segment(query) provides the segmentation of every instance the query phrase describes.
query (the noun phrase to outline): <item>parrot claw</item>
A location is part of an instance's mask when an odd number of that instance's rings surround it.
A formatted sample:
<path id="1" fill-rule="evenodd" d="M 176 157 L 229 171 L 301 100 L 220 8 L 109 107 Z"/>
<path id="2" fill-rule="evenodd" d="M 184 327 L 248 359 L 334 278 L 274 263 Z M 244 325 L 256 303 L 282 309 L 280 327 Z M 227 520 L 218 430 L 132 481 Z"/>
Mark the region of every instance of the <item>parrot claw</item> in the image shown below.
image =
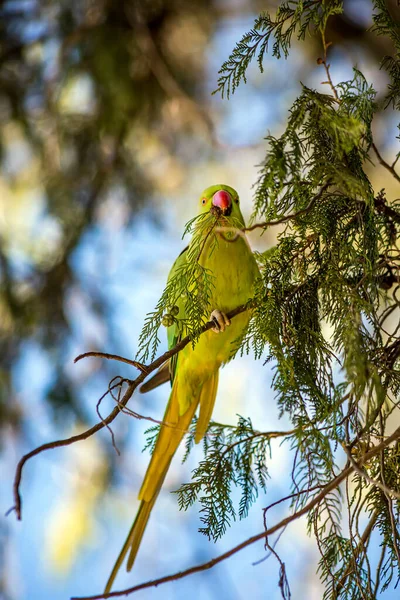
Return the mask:
<path id="1" fill-rule="evenodd" d="M 228 318 L 226 314 L 217 309 L 214 309 L 211 314 L 210 319 L 215 325 L 211 328 L 215 333 L 219 333 L 224 331 L 226 327 L 228 327 L 231 323 L 230 319 Z"/>

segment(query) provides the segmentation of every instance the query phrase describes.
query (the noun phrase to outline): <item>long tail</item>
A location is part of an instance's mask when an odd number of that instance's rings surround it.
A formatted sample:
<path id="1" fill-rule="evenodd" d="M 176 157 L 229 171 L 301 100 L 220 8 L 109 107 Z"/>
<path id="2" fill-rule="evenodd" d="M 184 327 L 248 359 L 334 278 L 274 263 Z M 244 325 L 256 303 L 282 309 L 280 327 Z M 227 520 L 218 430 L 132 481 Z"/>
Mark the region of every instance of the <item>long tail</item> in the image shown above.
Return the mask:
<path id="1" fill-rule="evenodd" d="M 210 419 L 216 395 L 218 380 L 218 370 L 204 382 L 198 397 L 192 399 L 188 409 L 183 415 L 179 415 L 179 407 L 178 394 L 188 393 L 187 387 L 179 383 L 179 377 L 175 378 L 173 386 L 161 429 L 157 439 L 154 451 L 138 496 L 141 503 L 137 515 L 105 587 L 105 593 L 110 592 L 116 576 L 128 552 L 127 571 L 131 570 L 139 548 L 147 523 L 173 457 L 185 433 L 188 429 L 198 404 L 200 403 L 200 414 L 196 434 L 196 444 L 203 437 Z"/>
<path id="2" fill-rule="evenodd" d="M 106 594 L 110 592 L 116 577 L 121 567 L 127 553 L 132 545 L 132 540 L 138 538 L 137 548 L 139 546 L 140 540 L 143 535 L 149 517 L 156 498 L 155 495 L 153 502 L 146 502 L 142 501 L 135 519 L 133 523 L 127 538 L 119 555 L 108 580 L 104 592 Z M 139 540 L 138 535 L 140 536 Z"/>

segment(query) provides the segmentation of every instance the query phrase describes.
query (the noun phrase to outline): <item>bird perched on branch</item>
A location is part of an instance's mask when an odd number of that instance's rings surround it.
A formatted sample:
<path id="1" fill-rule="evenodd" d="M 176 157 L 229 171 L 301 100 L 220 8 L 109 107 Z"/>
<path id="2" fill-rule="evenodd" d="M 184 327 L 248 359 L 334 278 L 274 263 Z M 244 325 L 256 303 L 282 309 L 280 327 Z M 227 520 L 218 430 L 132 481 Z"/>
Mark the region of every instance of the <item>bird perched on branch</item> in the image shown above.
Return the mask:
<path id="1" fill-rule="evenodd" d="M 250 317 L 249 311 L 243 312 L 230 321 L 226 313 L 247 302 L 253 296 L 255 282 L 259 274 L 257 265 L 242 229 L 245 225 L 239 204 L 238 193 L 227 185 L 216 185 L 208 188 L 201 194 L 198 207 L 199 224 L 195 226 L 195 234 L 189 245 L 176 260 L 169 275 L 168 283 L 175 281 L 177 273 L 181 273 L 192 262 L 201 268 L 206 276 L 211 277 L 212 284 L 204 295 L 204 315 L 209 314 L 214 326 L 199 337 L 194 346 L 189 344 L 163 366 L 149 382 L 143 385 L 141 391 L 148 391 L 170 379 L 172 387 L 168 403 L 149 466 L 139 493 L 140 506 L 137 515 L 107 583 L 105 592 L 109 592 L 119 569 L 127 555 L 127 571 L 132 568 L 149 518 L 173 457 L 199 406 L 199 412 L 195 435 L 196 444 L 200 441 L 206 432 L 213 410 L 218 385 L 219 367 L 230 360 L 234 348 L 243 336 Z M 190 317 L 187 293 L 183 292 L 176 300 L 168 326 L 168 344 L 171 349 L 188 332 L 185 322 Z M 188 286 L 188 292 L 201 297 L 200 280 Z M 179 319 L 174 318 L 179 313 Z"/>

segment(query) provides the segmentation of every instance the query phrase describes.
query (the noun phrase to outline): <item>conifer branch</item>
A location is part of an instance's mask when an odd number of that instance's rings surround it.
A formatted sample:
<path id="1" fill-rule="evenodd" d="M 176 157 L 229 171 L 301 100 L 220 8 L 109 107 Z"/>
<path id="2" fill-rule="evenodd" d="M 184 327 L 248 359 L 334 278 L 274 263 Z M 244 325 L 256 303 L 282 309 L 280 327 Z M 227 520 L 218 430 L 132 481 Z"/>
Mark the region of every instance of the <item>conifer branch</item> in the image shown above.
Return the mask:
<path id="1" fill-rule="evenodd" d="M 252 231 L 258 228 L 262 228 L 264 229 L 270 226 L 275 226 L 289 221 L 305 215 L 310 212 L 316 203 L 322 196 L 331 184 L 331 182 L 329 181 L 322 186 L 317 194 L 313 196 L 308 204 L 305 208 L 288 215 L 286 215 L 278 219 L 273 220 L 255 224 L 251 226 L 243 228 L 241 231 L 245 232 Z"/>
<path id="2" fill-rule="evenodd" d="M 377 147 L 375 143 L 372 143 L 372 147 L 377 157 L 380 164 L 400 183 L 400 176 L 396 171 L 394 167 L 396 163 L 396 161 L 391 165 L 385 161 Z"/>
<path id="3" fill-rule="evenodd" d="M 389 497 L 394 497 L 400 500 L 400 493 L 387 487 L 387 486 L 379 481 L 372 478 L 366 473 L 354 459 L 351 454 L 351 451 L 343 444 L 343 448 L 347 455 L 348 459 L 352 466 L 355 472 L 357 473 L 364 479 L 372 486 L 376 486 L 381 490 Z"/>
<path id="4" fill-rule="evenodd" d="M 184 258 L 173 273 L 154 311 L 147 316 L 138 345 L 138 361 L 103 353 L 86 353 L 75 360 L 91 356 L 126 362 L 140 371 L 138 378 L 110 382 L 108 391 L 118 405 L 104 420 L 97 409 L 101 422 L 79 436 L 41 446 L 23 457 L 17 467 L 14 489 L 16 514 L 21 519 L 20 481 L 25 461 L 44 450 L 83 440 L 102 428 L 109 426 L 120 412 L 143 418 L 126 406 L 131 396 L 146 376 L 213 325 L 203 325 L 213 286 L 213 274 L 198 263 L 206 243 L 214 244 L 216 231 L 229 242 L 248 231 L 291 222 L 295 224 L 279 234 L 276 246 L 256 255 L 261 272 L 252 302 L 228 314 L 229 318 L 252 306 L 252 316 L 244 338 L 236 348 L 274 362 L 274 376 L 271 387 L 276 396 L 279 412 L 289 417 L 294 428 L 287 432 L 257 432 L 249 419 L 240 418 L 236 427 L 213 423 L 203 441 L 205 457 L 193 473 L 192 480 L 177 491 L 179 507 L 187 509 L 198 498 L 201 504 L 201 532 L 214 539 L 222 535 L 232 519 L 245 517 L 260 490 L 265 491 L 269 476 L 267 460 L 271 453 L 270 438 L 287 435 L 294 455 L 289 495 L 273 504 L 291 500 L 291 515 L 264 531 L 207 563 L 118 592 L 92 598 L 121 596 L 208 569 L 249 545 L 279 531 L 306 513 L 310 532 L 314 531 L 321 557 L 317 571 L 326 586 L 325 599 L 375 597 L 367 546 L 373 532 L 379 535 L 384 550 L 377 566 L 375 589 L 387 587 L 396 575 L 400 560 L 398 459 L 400 452 L 400 429 L 385 440 L 385 428 L 391 411 L 399 408 L 400 376 L 400 326 L 394 312 L 400 308 L 399 203 L 374 190 L 365 167 L 372 146 L 380 164 L 400 183 L 396 158 L 391 165 L 384 160 L 373 141 L 372 122 L 378 107 L 374 88 L 356 67 L 351 80 L 334 84 L 331 76 L 325 32 L 328 17 L 342 12 L 341 0 L 288 0 L 280 4 L 273 19 L 267 12 L 259 16 L 250 32 L 244 35 L 220 70 L 218 89 L 229 96 L 246 77 L 247 69 L 255 56 L 262 72 L 264 56 L 271 42 L 274 57 L 287 56 L 293 35 L 302 40 L 308 32 L 322 36 L 323 56 L 316 62 L 323 65 L 331 92 L 323 93 L 304 86 L 290 110 L 286 129 L 279 138 L 268 136 L 268 148 L 256 188 L 253 217 L 259 222 L 247 228 L 218 227 L 218 214 L 196 217 L 186 227 L 195 234 Z M 400 32 L 383 0 L 374 0 L 374 31 L 391 39 L 396 48 L 394 57 L 385 57 L 383 64 L 391 78 L 386 102 L 400 105 Z M 185 101 L 154 49 L 148 30 L 141 30 L 139 45 L 148 58 L 155 57 L 153 73 L 166 92 Z M 156 360 L 159 326 L 171 322 L 191 334 Z M 243 489 L 237 513 L 230 493 L 233 485 Z M 195 423 L 187 430 L 185 458 L 193 445 Z M 337 448 L 344 448 L 349 461 L 339 470 Z M 347 508 L 349 533 L 341 532 L 342 509 Z M 185 303 L 185 318 L 177 319 L 177 298 Z M 362 534 L 360 524 L 365 515 L 369 520 Z M 341 368 L 341 382 L 334 374 L 338 364 Z M 346 493 L 343 499 L 340 486 L 346 480 Z M 281 561 L 282 590 L 286 574 Z M 327 324 L 332 332 L 327 337 L 323 325 Z M 392 410 L 382 411 L 389 399 Z M 122 399 L 111 391 L 118 386 Z M 237 235 L 224 237 L 225 230 Z"/>
<path id="5" fill-rule="evenodd" d="M 289 516 L 283 519 L 273 526 L 251 537 L 211 560 L 201 564 L 179 572 L 163 577 L 142 583 L 126 589 L 105 594 L 101 594 L 81 597 L 72 597 L 71 600 L 99 600 L 130 595 L 144 589 L 155 587 L 165 583 L 178 580 L 202 571 L 208 570 L 249 546 L 267 537 L 280 530 L 299 518 L 309 513 L 312 509 L 320 504 L 332 490 L 337 489 L 340 484 L 354 472 L 354 467 L 350 464 L 345 467 L 341 472 L 325 485 L 321 491 L 304 506 Z M 384 449 L 394 442 L 400 439 L 400 426 L 392 435 L 366 453 L 360 460 L 361 465 L 380 453 Z"/>
<path id="6" fill-rule="evenodd" d="M 355 568 L 355 561 L 360 554 L 360 553 L 364 551 L 365 546 L 369 540 L 376 523 L 379 516 L 379 511 L 375 510 L 371 516 L 365 529 L 361 537 L 359 542 L 354 550 L 353 556 L 353 560 L 350 562 L 342 575 L 336 585 L 335 599 L 340 597 L 340 592 L 347 578 Z"/>
<path id="7" fill-rule="evenodd" d="M 330 72 L 330 64 L 327 63 L 327 51 L 332 42 L 326 42 L 325 35 L 325 30 L 322 28 L 321 33 L 323 48 L 324 56 L 323 54 L 323 59 L 318 59 L 318 63 L 323 65 L 325 69 L 328 81 L 322 83 L 328 83 L 332 91 L 334 97 L 337 102 L 340 102 L 339 96 L 335 86 L 333 83 Z"/>

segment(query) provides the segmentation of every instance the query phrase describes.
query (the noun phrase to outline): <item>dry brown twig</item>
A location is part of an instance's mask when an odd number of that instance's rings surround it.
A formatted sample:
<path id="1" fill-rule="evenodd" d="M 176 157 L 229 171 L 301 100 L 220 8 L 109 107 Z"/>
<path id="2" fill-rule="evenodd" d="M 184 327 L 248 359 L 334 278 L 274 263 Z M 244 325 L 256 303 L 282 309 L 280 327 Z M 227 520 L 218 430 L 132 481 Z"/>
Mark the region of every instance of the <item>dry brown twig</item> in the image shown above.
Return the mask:
<path id="1" fill-rule="evenodd" d="M 398 156 L 396 159 L 391 165 L 384 160 L 377 147 L 374 142 L 373 144 L 372 142 L 372 147 L 377 157 L 380 164 L 391 173 L 392 176 L 399 182 L 400 182 L 400 175 L 396 172 L 395 168 L 394 168 L 398 159 Z"/>
<path id="2" fill-rule="evenodd" d="M 340 102 L 340 100 L 336 89 L 333 83 L 330 73 L 330 64 L 327 63 L 327 51 L 332 42 L 326 42 L 325 37 L 325 33 L 322 29 L 321 34 L 324 54 L 323 58 L 319 58 L 317 61 L 318 64 L 322 64 L 325 69 L 327 77 L 327 81 L 321 82 L 324 84 L 328 84 L 331 88 L 334 97 L 337 102 Z"/>

